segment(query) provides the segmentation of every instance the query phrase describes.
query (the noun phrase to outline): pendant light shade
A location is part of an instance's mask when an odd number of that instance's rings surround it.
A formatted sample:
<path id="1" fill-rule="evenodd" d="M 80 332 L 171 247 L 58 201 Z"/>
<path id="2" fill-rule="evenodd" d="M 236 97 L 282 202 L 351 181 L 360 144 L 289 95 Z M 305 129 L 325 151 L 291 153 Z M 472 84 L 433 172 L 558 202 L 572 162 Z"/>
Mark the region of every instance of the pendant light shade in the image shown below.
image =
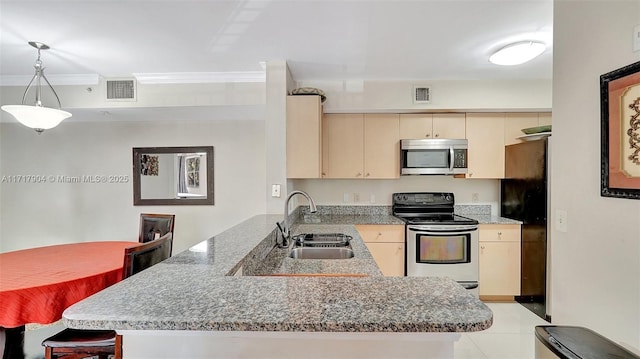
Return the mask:
<path id="1" fill-rule="evenodd" d="M 489 61 L 494 64 L 508 66 L 521 64 L 529 61 L 542 54 L 546 50 L 546 46 L 544 43 L 533 41 L 526 41 L 522 42 L 519 42 L 508 45 L 495 52 L 494 54 L 490 56 Z"/>
<path id="2" fill-rule="evenodd" d="M 72 116 L 69 112 L 41 106 L 19 105 L 6 105 L 1 108 L 10 114 L 25 126 L 35 129 L 39 133 L 57 126 L 63 120 Z"/>
<path id="3" fill-rule="evenodd" d="M 38 50 L 38 57 L 34 66 L 35 73 L 24 92 L 21 105 L 5 105 L 0 108 L 10 114 L 17 120 L 26 126 L 32 128 L 40 134 L 45 130 L 55 127 L 63 120 L 72 116 L 69 112 L 60 110 L 60 101 L 57 94 L 47 79 L 44 74 L 44 68 L 40 59 L 40 51 L 50 49 L 46 44 L 35 42 L 29 42 L 29 44 Z M 41 97 L 42 91 L 41 80 L 44 80 L 57 101 L 57 108 L 52 108 L 43 106 Z M 32 104 L 27 104 L 27 96 L 31 87 L 35 87 L 35 98 Z"/>

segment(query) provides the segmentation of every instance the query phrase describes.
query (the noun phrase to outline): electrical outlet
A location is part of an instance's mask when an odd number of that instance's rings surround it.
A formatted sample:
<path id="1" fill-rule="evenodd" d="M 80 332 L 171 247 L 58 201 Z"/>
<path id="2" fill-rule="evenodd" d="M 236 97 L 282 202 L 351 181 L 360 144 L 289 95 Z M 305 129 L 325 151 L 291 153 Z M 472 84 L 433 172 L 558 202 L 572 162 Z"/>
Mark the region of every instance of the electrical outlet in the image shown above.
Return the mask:
<path id="1" fill-rule="evenodd" d="M 562 232 L 567 232 L 567 211 L 565 210 L 556 210 L 555 214 L 555 226 L 557 231 Z"/>
<path id="2" fill-rule="evenodd" d="M 279 184 L 273 184 L 272 187 L 272 194 L 271 192 L 272 197 L 280 197 L 281 195 L 281 185 Z"/>
<path id="3" fill-rule="evenodd" d="M 640 25 L 638 25 L 634 27 L 633 34 L 633 52 L 640 51 Z"/>
<path id="4" fill-rule="evenodd" d="M 350 202 L 350 194 L 348 193 L 343 193 L 343 202 L 346 203 Z"/>
<path id="5" fill-rule="evenodd" d="M 479 194 L 477 193 L 472 193 L 472 203 L 477 203 L 479 200 Z"/>
<path id="6" fill-rule="evenodd" d="M 354 202 L 358 203 L 356 202 L 360 202 L 360 195 L 359 193 L 355 193 L 353 194 Z"/>
<path id="7" fill-rule="evenodd" d="M 372 204 L 376 203 L 376 199 L 375 194 L 370 194 L 369 202 Z"/>

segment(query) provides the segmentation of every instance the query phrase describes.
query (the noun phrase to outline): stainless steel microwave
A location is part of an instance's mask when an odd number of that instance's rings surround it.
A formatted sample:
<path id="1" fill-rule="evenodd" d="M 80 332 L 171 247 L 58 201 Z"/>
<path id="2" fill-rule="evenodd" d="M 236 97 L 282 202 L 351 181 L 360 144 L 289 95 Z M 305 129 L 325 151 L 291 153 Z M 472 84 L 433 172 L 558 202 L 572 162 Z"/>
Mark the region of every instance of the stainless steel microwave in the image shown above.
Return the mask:
<path id="1" fill-rule="evenodd" d="M 467 157 L 468 141 L 465 139 L 406 139 L 400 141 L 401 165 L 401 175 L 444 175 L 463 174 L 467 173 Z"/>

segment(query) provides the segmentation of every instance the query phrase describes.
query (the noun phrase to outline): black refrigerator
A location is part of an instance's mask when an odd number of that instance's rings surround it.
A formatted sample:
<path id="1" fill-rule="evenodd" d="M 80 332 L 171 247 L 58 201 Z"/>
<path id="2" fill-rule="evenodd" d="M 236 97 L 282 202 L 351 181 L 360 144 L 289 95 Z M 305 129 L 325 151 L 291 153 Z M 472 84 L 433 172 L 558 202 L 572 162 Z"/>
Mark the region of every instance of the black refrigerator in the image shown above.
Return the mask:
<path id="1" fill-rule="evenodd" d="M 520 303 L 545 320 L 549 320 L 546 310 L 547 254 L 548 170 L 548 138 L 505 146 L 505 177 L 501 182 L 501 216 L 522 221 L 521 262 L 521 294 L 515 298 Z"/>

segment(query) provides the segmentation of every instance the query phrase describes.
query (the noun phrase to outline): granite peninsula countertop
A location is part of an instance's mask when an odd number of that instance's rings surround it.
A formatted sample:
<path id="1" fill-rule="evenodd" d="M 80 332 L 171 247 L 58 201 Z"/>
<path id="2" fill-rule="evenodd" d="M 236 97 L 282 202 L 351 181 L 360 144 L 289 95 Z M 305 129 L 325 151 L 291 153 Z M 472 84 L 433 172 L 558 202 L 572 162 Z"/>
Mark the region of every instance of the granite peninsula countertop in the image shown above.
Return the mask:
<path id="1" fill-rule="evenodd" d="M 493 319 L 491 309 L 451 279 L 434 277 L 383 277 L 353 224 L 403 224 L 398 218 L 382 213 L 320 215 L 310 223 L 305 223 L 304 214 L 295 214 L 293 233 L 324 232 L 342 232 L 353 236 L 354 258 L 343 260 L 296 260 L 283 257 L 274 246 L 276 236 L 275 223 L 283 218 L 276 215 L 258 215 L 156 265 L 69 307 L 63 314 L 63 322 L 68 327 L 80 329 L 152 330 L 360 332 L 459 332 L 484 330 L 490 327 Z M 304 273 L 365 274 L 365 277 L 268 276 L 275 273 Z"/>

